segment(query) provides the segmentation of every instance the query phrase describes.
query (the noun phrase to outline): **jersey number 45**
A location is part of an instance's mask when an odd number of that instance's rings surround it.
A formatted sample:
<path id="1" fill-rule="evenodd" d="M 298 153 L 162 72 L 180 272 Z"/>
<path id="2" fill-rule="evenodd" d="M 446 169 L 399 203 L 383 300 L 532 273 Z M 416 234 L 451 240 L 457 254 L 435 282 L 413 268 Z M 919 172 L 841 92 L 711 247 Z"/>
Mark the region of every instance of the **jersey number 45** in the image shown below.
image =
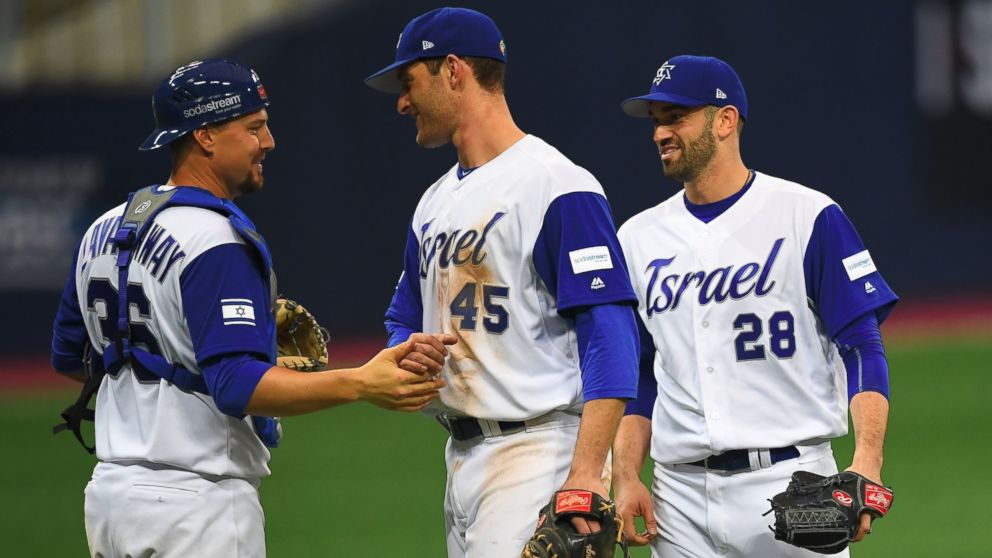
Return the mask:
<path id="1" fill-rule="evenodd" d="M 496 285 L 481 284 L 481 302 L 477 295 L 479 291 L 477 283 L 467 282 L 452 301 L 449 307 L 451 315 L 460 317 L 459 330 L 475 331 L 477 327 L 477 319 L 480 303 L 486 314 L 483 320 L 483 325 L 486 331 L 492 334 L 502 334 L 509 326 L 509 314 L 506 309 L 499 301 L 509 297 L 509 287 Z"/>

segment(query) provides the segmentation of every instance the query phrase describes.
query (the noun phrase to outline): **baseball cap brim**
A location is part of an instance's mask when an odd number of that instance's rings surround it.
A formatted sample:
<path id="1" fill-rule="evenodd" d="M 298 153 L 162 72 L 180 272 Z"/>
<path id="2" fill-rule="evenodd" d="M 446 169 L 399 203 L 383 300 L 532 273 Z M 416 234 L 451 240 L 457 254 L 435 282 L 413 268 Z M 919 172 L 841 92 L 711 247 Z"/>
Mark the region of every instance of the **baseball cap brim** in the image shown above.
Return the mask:
<path id="1" fill-rule="evenodd" d="M 650 116 L 649 110 L 651 102 L 665 102 L 688 107 L 702 106 L 708 104 L 706 101 L 669 93 L 659 92 L 625 100 L 622 104 L 622 110 L 627 114 L 634 117 L 645 118 Z"/>
<path id="2" fill-rule="evenodd" d="M 415 57 L 398 61 L 369 76 L 365 80 L 366 85 L 374 89 L 385 93 L 398 94 L 402 92 L 402 84 L 400 80 L 400 70 L 406 65 L 414 61 L 420 59 Z"/>

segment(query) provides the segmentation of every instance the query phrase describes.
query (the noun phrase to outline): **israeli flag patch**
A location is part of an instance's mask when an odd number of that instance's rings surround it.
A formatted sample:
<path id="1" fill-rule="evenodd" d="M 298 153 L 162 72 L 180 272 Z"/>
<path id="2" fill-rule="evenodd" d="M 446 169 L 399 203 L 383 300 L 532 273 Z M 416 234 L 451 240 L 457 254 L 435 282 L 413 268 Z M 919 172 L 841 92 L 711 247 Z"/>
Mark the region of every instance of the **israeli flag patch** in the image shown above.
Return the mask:
<path id="1" fill-rule="evenodd" d="M 843 259 L 842 262 L 848 275 L 850 280 L 854 281 L 872 273 L 877 270 L 873 261 L 868 251 L 863 249 L 863 251 Z"/>
<path id="2" fill-rule="evenodd" d="M 252 299 L 232 298 L 230 299 L 221 299 L 223 321 L 224 325 L 245 325 L 256 326 L 255 315 Z"/>

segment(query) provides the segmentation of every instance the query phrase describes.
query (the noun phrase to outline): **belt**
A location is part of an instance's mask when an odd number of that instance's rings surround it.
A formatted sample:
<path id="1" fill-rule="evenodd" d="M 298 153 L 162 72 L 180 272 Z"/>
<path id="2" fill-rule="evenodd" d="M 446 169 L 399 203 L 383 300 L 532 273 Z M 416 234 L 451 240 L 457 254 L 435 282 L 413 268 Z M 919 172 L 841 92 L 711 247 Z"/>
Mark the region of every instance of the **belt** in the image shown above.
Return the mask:
<path id="1" fill-rule="evenodd" d="M 438 421 L 450 434 L 453 439 L 459 441 L 469 441 L 482 437 L 489 438 L 517 433 L 525 430 L 529 427 L 535 427 L 552 423 L 556 423 L 563 426 L 578 424 L 581 415 L 568 411 L 554 411 L 526 421 L 498 421 L 472 418 L 468 417 L 458 417 L 441 415 L 436 417 Z"/>
<path id="2" fill-rule="evenodd" d="M 688 464 L 695 466 L 724 471 L 755 470 L 783 461 L 799 457 L 799 452 L 795 445 L 765 450 L 751 450 L 743 449 L 731 450 L 718 455 L 714 455 Z M 760 463 L 763 451 L 768 451 L 768 463 Z M 752 452 L 758 454 L 755 458 L 758 462 L 757 466 L 752 465 Z"/>
<path id="3" fill-rule="evenodd" d="M 458 418 L 450 417 L 440 421 L 448 431 L 453 439 L 460 441 L 466 441 L 485 436 L 487 437 L 512 434 L 525 430 L 527 424 L 522 421 L 483 421 L 487 428 L 484 428 L 480 420 L 472 418 Z M 488 436 L 486 430 L 491 431 Z"/>

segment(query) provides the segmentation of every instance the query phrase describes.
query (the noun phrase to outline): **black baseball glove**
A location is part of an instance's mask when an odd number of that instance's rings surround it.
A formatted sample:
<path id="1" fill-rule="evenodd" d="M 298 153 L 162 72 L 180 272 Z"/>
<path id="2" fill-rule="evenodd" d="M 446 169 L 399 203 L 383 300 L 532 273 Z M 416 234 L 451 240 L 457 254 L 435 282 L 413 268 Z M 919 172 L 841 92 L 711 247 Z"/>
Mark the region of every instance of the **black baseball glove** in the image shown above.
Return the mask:
<path id="1" fill-rule="evenodd" d="M 856 473 L 847 471 L 827 477 L 805 471 L 796 471 L 785 491 L 776 495 L 770 500 L 775 517 L 773 530 L 776 539 L 822 554 L 832 554 L 842 551 L 857 534 L 862 512 L 869 512 L 874 519 L 886 515 L 893 501 L 893 493 L 891 489 L 879 485 Z"/>
<path id="2" fill-rule="evenodd" d="M 523 550 L 520 558 L 613 558 L 618 543 L 622 546 L 624 556 L 629 558 L 626 541 L 623 535 L 623 520 L 616 512 L 614 503 L 592 492 L 583 490 L 564 490 L 554 493 L 550 503 L 541 510 L 536 531 Z M 599 531 L 587 534 L 580 534 L 571 523 L 571 517 L 579 516 L 598 522 L 601 527 Z"/>

